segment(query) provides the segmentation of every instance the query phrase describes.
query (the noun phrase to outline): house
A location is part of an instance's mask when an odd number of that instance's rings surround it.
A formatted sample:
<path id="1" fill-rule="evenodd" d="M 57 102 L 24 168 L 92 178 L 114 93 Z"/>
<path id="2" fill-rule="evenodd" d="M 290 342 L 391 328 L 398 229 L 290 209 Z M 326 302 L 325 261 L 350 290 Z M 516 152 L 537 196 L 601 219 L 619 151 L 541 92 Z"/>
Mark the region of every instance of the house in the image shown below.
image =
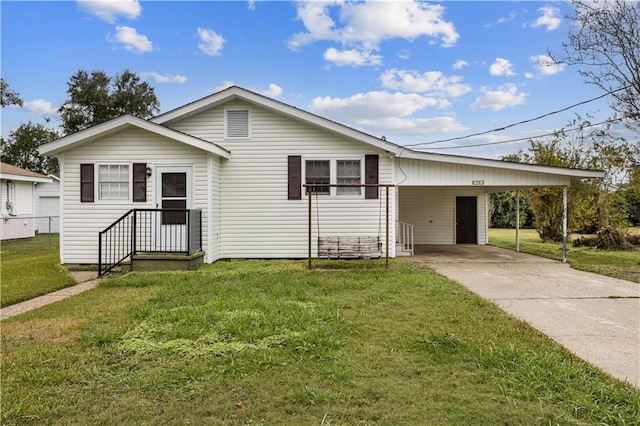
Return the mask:
<path id="1" fill-rule="evenodd" d="M 60 177 L 54 174 L 49 174 L 50 182 L 44 183 L 39 183 L 35 188 L 35 207 L 36 215 L 35 230 L 39 233 L 59 233 L 60 197 Z"/>
<path id="2" fill-rule="evenodd" d="M 0 239 L 5 240 L 35 237 L 35 204 L 36 200 L 35 193 L 36 184 L 43 184 L 52 181 L 49 177 L 5 163 L 0 163 L 0 213 L 2 217 L 0 221 Z"/>
<path id="3" fill-rule="evenodd" d="M 129 245 L 133 252 L 190 251 L 201 248 L 204 263 L 229 258 L 297 258 L 316 257 L 326 236 L 335 246 L 340 236 L 352 246 L 360 239 L 377 241 L 379 250 L 394 257 L 413 244 L 488 244 L 488 194 L 495 192 L 553 185 L 566 186 L 574 179 L 603 177 L 602 172 L 541 166 L 414 151 L 253 92 L 234 86 L 148 120 L 126 115 L 43 145 L 39 152 L 59 158 L 61 170 L 61 263 L 97 263 L 115 245 Z M 405 244 L 411 234 L 415 241 Z"/>

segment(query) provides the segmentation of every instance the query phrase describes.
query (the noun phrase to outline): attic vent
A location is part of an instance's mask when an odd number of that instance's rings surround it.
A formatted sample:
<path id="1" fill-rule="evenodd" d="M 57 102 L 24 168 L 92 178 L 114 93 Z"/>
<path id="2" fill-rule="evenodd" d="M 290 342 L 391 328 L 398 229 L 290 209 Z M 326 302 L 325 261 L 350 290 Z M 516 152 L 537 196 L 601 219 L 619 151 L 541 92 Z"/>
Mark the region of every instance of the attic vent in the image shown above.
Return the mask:
<path id="1" fill-rule="evenodd" d="M 226 138 L 250 138 L 249 129 L 249 109 L 235 109 L 233 110 L 226 110 Z"/>

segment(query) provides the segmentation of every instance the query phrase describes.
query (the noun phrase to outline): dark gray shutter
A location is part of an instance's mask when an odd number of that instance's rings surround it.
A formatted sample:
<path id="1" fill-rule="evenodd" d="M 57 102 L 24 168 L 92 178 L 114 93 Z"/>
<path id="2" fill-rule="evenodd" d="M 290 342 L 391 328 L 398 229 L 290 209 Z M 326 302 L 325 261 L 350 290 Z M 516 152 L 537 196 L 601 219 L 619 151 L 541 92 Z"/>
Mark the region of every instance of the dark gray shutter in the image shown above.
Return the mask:
<path id="1" fill-rule="evenodd" d="M 365 184 L 379 184 L 378 176 L 379 176 L 378 170 L 379 166 L 379 157 L 376 153 L 372 155 L 365 155 Z M 365 187 L 365 199 L 378 199 L 379 189 L 378 187 Z"/>
<path id="2" fill-rule="evenodd" d="M 146 163 L 133 163 L 133 202 L 146 202 L 147 189 L 146 185 L 147 179 L 146 174 L 146 170 L 147 166 Z"/>
<path id="3" fill-rule="evenodd" d="M 301 156 L 288 156 L 288 200 L 300 200 L 302 193 L 302 167 Z"/>
<path id="4" fill-rule="evenodd" d="M 94 187 L 94 164 L 80 164 L 80 202 L 94 202 L 94 196 L 95 192 Z"/>

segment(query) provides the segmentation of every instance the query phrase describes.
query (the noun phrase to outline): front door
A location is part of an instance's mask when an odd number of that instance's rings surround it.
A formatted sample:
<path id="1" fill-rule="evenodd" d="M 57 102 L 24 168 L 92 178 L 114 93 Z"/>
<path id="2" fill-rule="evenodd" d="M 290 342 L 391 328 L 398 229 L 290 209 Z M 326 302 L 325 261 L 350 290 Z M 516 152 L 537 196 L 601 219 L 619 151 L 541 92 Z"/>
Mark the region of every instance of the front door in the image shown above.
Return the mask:
<path id="1" fill-rule="evenodd" d="M 477 197 L 456 197 L 456 244 L 477 244 Z"/>
<path id="2" fill-rule="evenodd" d="M 180 211 L 170 211 L 174 210 L 184 210 L 192 208 L 192 167 L 178 166 L 157 166 L 156 171 L 156 208 L 164 210 L 156 219 L 156 230 L 155 247 L 156 251 L 174 252 L 179 251 L 187 251 L 187 213 Z"/>

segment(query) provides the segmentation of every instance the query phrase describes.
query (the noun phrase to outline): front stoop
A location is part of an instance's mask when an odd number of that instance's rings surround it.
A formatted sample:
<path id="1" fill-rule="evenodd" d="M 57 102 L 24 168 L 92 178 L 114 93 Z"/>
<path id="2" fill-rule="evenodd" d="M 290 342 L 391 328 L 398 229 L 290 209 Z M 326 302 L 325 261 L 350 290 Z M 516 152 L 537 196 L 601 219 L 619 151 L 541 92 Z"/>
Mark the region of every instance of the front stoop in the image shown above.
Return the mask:
<path id="1" fill-rule="evenodd" d="M 397 244 L 396 247 L 396 257 L 408 257 L 412 256 L 412 254 L 411 250 L 405 250 L 403 245 L 401 244 Z"/>
<path id="2" fill-rule="evenodd" d="M 172 270 L 194 270 L 201 266 L 204 262 L 204 252 L 201 251 L 189 254 L 151 253 L 140 253 L 132 256 L 130 268 L 131 271 L 149 271 Z"/>

